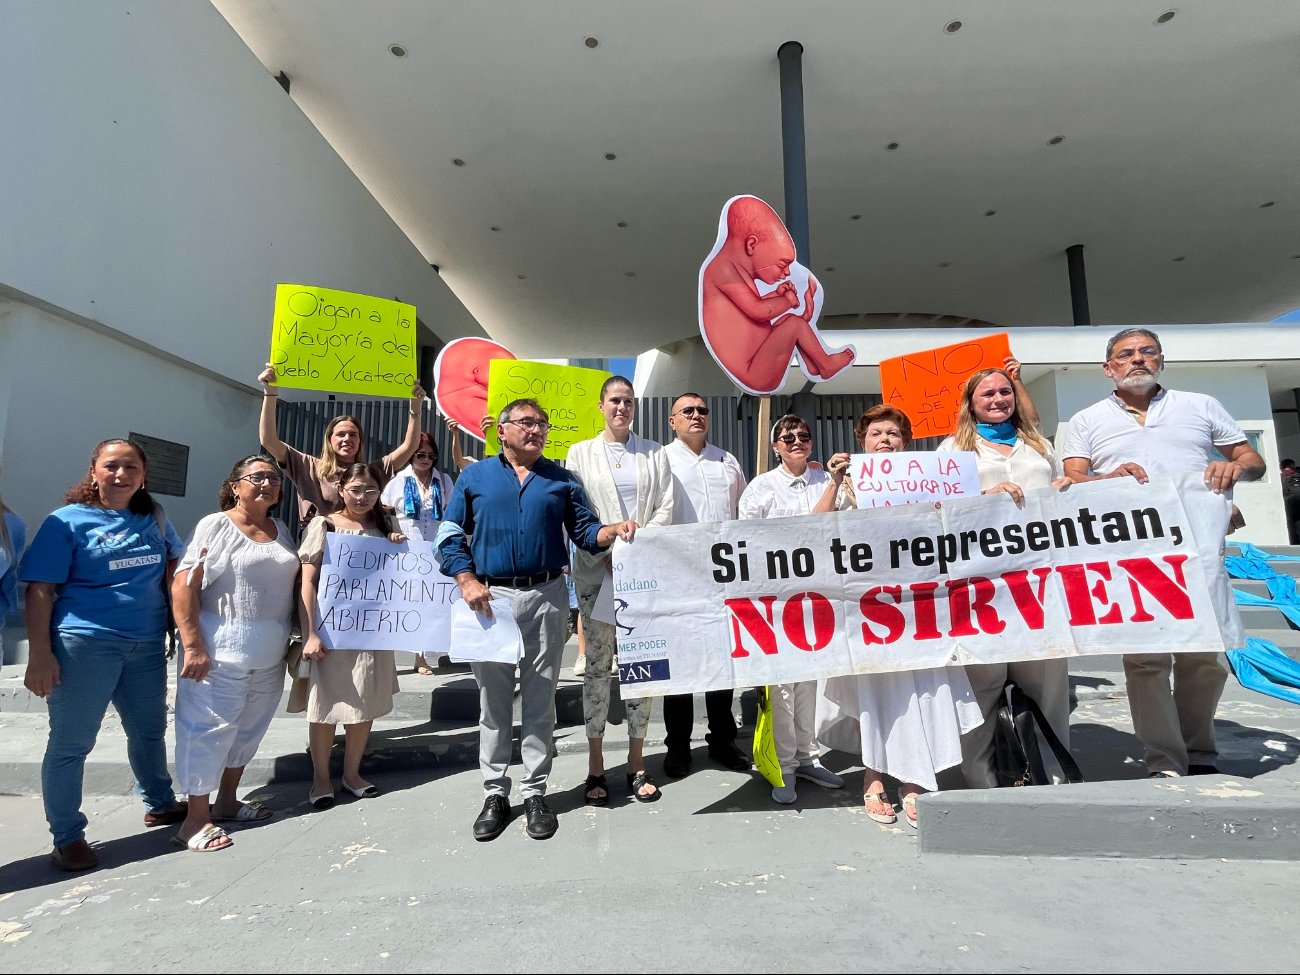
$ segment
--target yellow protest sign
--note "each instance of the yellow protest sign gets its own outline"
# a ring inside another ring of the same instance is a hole
[[[752,746],[752,752],[755,767],[773,787],[780,787],[784,785],[782,770],[777,758],[773,727],[771,688],[761,687],[757,689],[759,706]]]
[[[494,359],[489,364],[487,412],[494,417],[511,401],[521,398],[535,398],[547,412],[551,426],[544,456],[556,460],[566,459],[569,446],[597,435],[604,429],[604,421],[599,409],[600,388],[610,374],[601,370],[512,359]],[[488,436],[488,450],[496,449],[495,436]]]
[[[277,385],[300,389],[407,398],[417,380],[416,310],[413,305],[360,294],[296,284],[277,284],[269,362],[276,368]]]

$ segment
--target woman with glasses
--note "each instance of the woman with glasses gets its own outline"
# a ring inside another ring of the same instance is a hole
[[[861,754],[864,767],[863,793],[865,812],[875,823],[892,824],[897,821],[895,810],[887,796],[882,776],[889,775],[900,781],[900,801],[908,825],[917,828],[916,799],[920,794],[937,789],[937,771],[962,763],[961,736],[980,724],[981,717],[962,668],[941,668],[832,677],[824,681],[817,707],[817,738],[835,750]],[[894,407],[880,403],[864,412],[855,424],[854,435],[863,453],[891,453],[909,449],[913,428],[906,414]],[[849,453],[838,453],[831,458],[830,467],[842,470],[849,464]]]
[[[345,505],[339,510],[311,521],[298,552],[302,563],[300,617],[304,640],[302,658],[311,663],[306,711],[310,725],[309,740],[313,771],[308,800],[315,810],[331,808],[335,793],[330,772],[330,756],[338,724],[344,724],[345,740],[341,786],[358,799],[377,798],[381,791],[361,776],[360,767],[373,720],[390,712],[398,687],[393,652],[324,648],[316,626],[317,591],[327,532],[403,540],[405,535],[393,531],[380,502],[380,487],[370,466],[357,462],[341,471],[335,485]]]
[[[940,444],[939,449],[975,452],[982,494],[1003,494],[1008,501],[1022,506],[1026,490],[1067,485],[1053,448],[1041,432],[1028,392],[1019,381],[1020,365],[1010,358],[1005,369],[986,369],[975,372],[965,383],[955,433]],[[1059,658],[989,664],[970,664],[965,668],[984,722],[962,739],[964,755],[963,769],[968,785],[976,789],[998,786],[993,760],[995,709],[1008,678],[1038,703],[1055,735],[1068,747],[1069,737],[1069,695],[1068,658]]]
[[[52,860],[59,869],[78,871],[97,867],[99,859],[84,837],[88,819],[81,811],[84,768],[110,703],[114,705],[126,735],[128,758],[145,806],[144,826],[154,827],[183,821],[186,806],[176,800],[165,754],[167,667],[163,642],[167,624],[167,581],[184,544],[147,490],[147,459],[139,445],[113,438],[95,446],[86,476],[68,491],[64,505],[45,518],[23,559],[19,577],[25,582],[29,655],[24,684],[30,692],[48,700],[49,735],[42,767],[42,797],[54,844]]]
[[[410,464],[396,475],[381,492],[381,503],[394,511],[399,529],[407,538],[427,541],[431,543],[435,540],[453,485],[448,475],[435,469],[439,458],[438,448],[429,433],[420,433],[416,451],[412,456]],[[417,654],[414,666],[416,673],[426,676],[434,672],[422,654]]]
[[[277,433],[276,414],[279,394],[273,390],[277,372],[269,362],[257,378],[265,390],[259,421],[259,436],[262,445],[293,484],[298,494],[299,514],[298,532],[304,532],[308,523],[316,514],[329,514],[344,507],[336,484],[339,471],[353,464],[364,461],[364,435],[359,421],[347,414],[333,418],[326,427],[319,456],[311,457],[283,442]],[[417,383],[412,389],[406,434],[402,442],[391,452],[370,465],[374,477],[382,489],[412,456],[419,446],[421,431],[421,413],[426,393]]]
[[[673,482],[667,456],[660,445],[632,433],[636,403],[632,383],[624,376],[612,376],[601,387],[599,406],[606,423],[601,435],[570,447],[566,467],[578,478],[603,524],[635,519],[638,528],[672,524]],[[588,805],[607,806],[609,797],[603,754],[603,740],[610,703],[610,673],[616,646],[615,626],[592,617],[601,586],[611,575],[610,555],[575,551],[573,572],[587,648],[583,682],[584,711],[589,748],[589,771],[584,786],[584,800]],[[632,797],[639,802],[656,802],[662,794],[645,769],[644,740],[650,717],[651,698],[625,701],[629,739],[627,783]]]
[[[279,704],[284,684],[284,661],[299,568],[298,555],[289,529],[268,513],[280,499],[281,477],[271,458],[255,454],[237,461],[218,491],[219,511],[201,519],[189,541],[172,584],[173,607],[183,643],[175,711],[176,763],[179,787],[189,796],[188,812],[176,839],[194,853],[226,849],[232,842],[217,822],[252,823],[270,818],[272,810],[257,802],[242,802],[235,796],[245,767],[255,754]]]
[[[774,469],[754,477],[740,497],[739,519],[779,518],[834,511],[849,506],[841,492],[848,464],[831,462],[829,471],[811,465],[812,439],[808,424],[798,415],[785,414],[772,427],[770,441],[781,463]],[[843,779],[820,764],[814,728],[817,700],[816,680],[770,686],[774,745],[781,770],[781,784],[773,784],[772,800],[782,805],[797,802],[796,778],[803,778],[825,788],[836,789],[843,787]]]

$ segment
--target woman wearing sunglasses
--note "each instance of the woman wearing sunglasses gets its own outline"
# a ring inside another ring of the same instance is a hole
[[[334,789],[330,772],[330,756],[338,723],[344,724],[345,742],[341,786],[359,800],[380,796],[378,788],[361,777],[360,766],[374,719],[389,714],[398,687],[393,652],[324,648],[316,626],[317,591],[327,532],[387,538],[394,542],[404,542],[405,535],[393,531],[380,502],[380,487],[370,466],[357,462],[341,471],[335,486],[344,502],[342,509],[311,521],[298,552],[302,565],[300,617],[304,640],[302,658],[311,663],[306,713],[310,723],[309,742],[314,773],[308,799],[315,810],[329,809],[334,803]]]
[[[304,532],[308,523],[316,514],[329,514],[344,507],[337,488],[337,477],[341,470],[364,460],[364,434],[358,419],[349,415],[334,417],[326,427],[319,456],[311,457],[283,442],[278,435],[276,417],[279,393],[274,390],[276,375],[274,367],[268,362],[258,377],[264,388],[264,398],[259,419],[259,437],[262,445],[293,484],[298,494],[300,533]],[[417,450],[420,442],[422,407],[427,394],[417,383],[412,389],[406,434],[402,442],[393,451],[371,464],[372,474],[382,489]]]
[[[176,762],[179,786],[189,797],[188,813],[175,839],[192,852],[210,852],[231,846],[231,840],[217,822],[251,823],[270,818],[271,810],[258,802],[239,802],[236,794],[244,769],[255,754],[280,702],[284,681],[284,660],[300,562],[289,529],[268,513],[280,498],[282,478],[271,458],[255,454],[237,461],[218,491],[219,511],[203,518],[196,527],[177,568],[172,587],[173,606],[183,645],[175,708]]]
[[[808,424],[798,415],[786,414],[771,429],[771,447],[781,461],[776,468],[753,478],[739,499],[740,519],[778,518],[834,511],[849,505],[840,492],[848,464],[830,464],[830,472],[811,465],[812,439]],[[825,788],[841,789],[844,779],[820,765],[814,730],[817,696],[816,680],[771,686],[773,738],[783,781],[772,788],[772,800],[782,805],[797,801],[796,778],[803,778]]]
[[[614,375],[600,389],[600,409],[606,421],[601,435],[570,447],[566,467],[578,478],[603,524],[634,519],[638,528],[671,525],[674,487],[667,457],[661,445],[635,435],[631,429],[637,404],[630,380]],[[603,738],[610,704],[609,675],[617,642],[614,625],[591,618],[602,583],[610,571],[610,556],[603,554],[594,555],[576,550],[573,571],[587,648],[583,690],[584,710],[589,748],[589,772],[583,788],[587,805],[607,806],[609,797],[603,757]],[[636,801],[653,803],[662,795],[644,768],[644,740],[650,716],[650,698],[625,701],[629,739],[627,786]]]
[[[451,479],[446,473],[435,470],[440,456],[438,448],[429,433],[421,433],[416,450],[409,465],[398,473],[381,492],[381,502],[394,511],[399,529],[407,538],[434,542],[453,486]],[[414,669],[419,674],[427,676],[434,673],[422,654],[417,654]]]

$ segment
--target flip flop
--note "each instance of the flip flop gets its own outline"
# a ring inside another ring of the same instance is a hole
[[[916,804],[919,793],[911,793],[901,799],[901,804],[903,808],[908,825],[915,829],[919,828],[918,825]]]
[[[262,803],[254,801],[253,802],[241,803],[236,814],[223,816],[212,816],[212,821],[216,823],[221,822],[244,822],[263,821],[270,818],[273,814],[271,809]]]
[[[892,805],[883,791],[878,793],[872,793],[864,795],[864,809],[869,818],[878,823],[886,825],[891,825],[897,822],[897,816]],[[878,803],[880,807],[888,808],[888,813],[876,812],[872,810],[872,803]]]
[[[233,845],[233,840],[229,840],[226,831],[219,826],[209,825],[196,833],[187,841],[178,834],[172,836],[170,842],[192,852],[204,853],[227,849]],[[223,838],[228,840],[224,843],[220,843]]]
[[[422,659],[414,665],[414,672],[422,676],[430,676],[434,674],[433,668],[425,661]]]

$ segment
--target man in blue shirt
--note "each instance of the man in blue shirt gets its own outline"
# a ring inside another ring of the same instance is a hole
[[[564,468],[542,456],[549,429],[548,414],[532,399],[517,399],[502,409],[497,425],[503,452],[468,467],[458,478],[436,542],[444,573],[456,577],[466,604],[491,618],[490,598],[507,598],[522,634],[524,649],[520,662],[522,787],[528,835],[538,840],[551,837],[559,825],[544,797],[552,759],[556,691],[568,615],[568,597],[561,570],[569,563],[565,531],[577,546],[592,553],[611,546],[616,537],[630,542],[635,534],[635,521],[601,526],[580,485]],[[504,830],[510,819],[508,768],[512,750],[512,717],[515,664],[476,661],[471,667],[480,688],[480,765],[487,797],[472,830],[477,841],[492,840]]]

